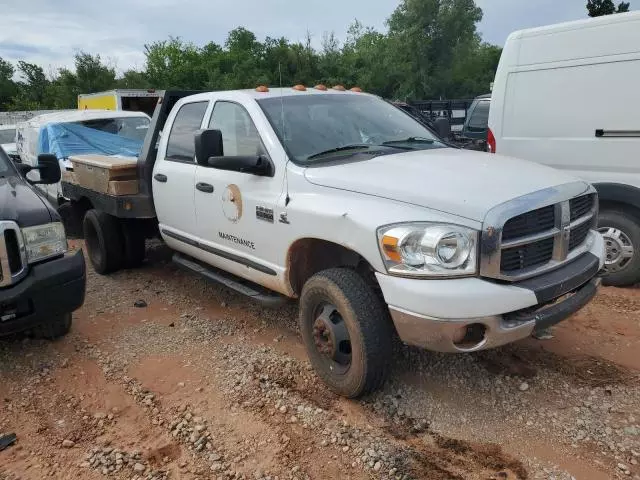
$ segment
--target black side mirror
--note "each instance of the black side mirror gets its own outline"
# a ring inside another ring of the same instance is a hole
[[[14,164],[18,170],[27,181],[32,184],[55,184],[59,182],[61,178],[61,170],[56,156],[52,154],[40,154],[38,157],[38,166],[32,166],[24,163]],[[26,175],[33,170],[38,170],[40,175],[40,180],[30,180]]]
[[[439,136],[444,139],[448,139],[451,134],[451,125],[449,119],[446,117],[438,117],[434,122],[434,127]]]
[[[265,155],[256,155],[254,156],[222,156],[209,158],[208,163],[210,167],[222,170],[234,171],[242,173],[246,173],[261,176],[273,176],[274,172],[272,163]]]
[[[61,178],[61,171],[58,159],[55,154],[40,154],[38,157],[38,166],[34,168],[40,171],[40,181],[33,182],[37,184],[55,184],[59,182]]]
[[[223,142],[221,130],[211,129],[198,131],[195,135],[195,154],[198,165],[205,166],[209,166],[208,160],[212,157],[221,157],[224,155],[223,150]]]

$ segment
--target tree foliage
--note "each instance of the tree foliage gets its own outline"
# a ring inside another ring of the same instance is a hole
[[[628,12],[630,7],[630,2],[621,2],[616,6],[612,0],[588,0],[587,7],[588,13],[590,17],[596,17],[618,13]]]
[[[16,67],[0,58],[0,109],[76,108],[78,93],[89,93],[117,88],[138,88],[212,90],[252,88],[259,84],[274,86],[299,84],[357,85],[368,91],[389,98],[404,100],[443,97],[469,97],[488,92],[502,49],[482,42],[475,25],[482,19],[482,13],[473,0],[403,0],[387,21],[388,32],[382,33],[355,21],[349,29],[344,42],[340,42],[334,33],[324,34],[320,50],[313,48],[310,32],[303,42],[293,42],[283,37],[259,40],[254,33],[242,27],[230,31],[223,46],[212,42],[202,47],[175,37],[144,45],[145,65],[141,71],[127,70],[120,75],[98,55],[81,52],[76,55],[74,69],[61,68],[48,78],[40,66],[20,61]]]

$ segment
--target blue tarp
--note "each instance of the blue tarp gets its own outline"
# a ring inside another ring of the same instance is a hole
[[[143,141],[129,138],[72,123],[52,123],[41,128],[39,135],[38,153],[49,153],[54,154],[60,159],[65,159],[72,155],[85,154],[120,155],[125,156],[139,156],[142,149]]]

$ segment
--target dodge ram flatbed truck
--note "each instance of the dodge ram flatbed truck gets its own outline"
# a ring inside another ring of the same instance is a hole
[[[450,148],[409,115],[375,96],[341,87],[298,87],[214,92],[184,96],[165,91],[155,113],[138,166],[139,194],[127,197],[98,194],[80,185],[63,182],[64,193],[84,214],[84,232],[91,262],[101,274],[129,265],[145,251],[143,232],[151,222],[174,253],[177,264],[266,303],[298,298],[300,332],[314,369],[333,391],[354,398],[378,388],[384,380],[395,332],[405,343],[440,352],[472,352],[507,344],[564,320],[588,303],[596,295],[604,252],[603,239],[595,230],[599,200],[593,186],[558,171],[525,161]]]

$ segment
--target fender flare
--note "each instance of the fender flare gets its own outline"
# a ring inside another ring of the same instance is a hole
[[[640,210],[640,188],[635,187],[630,185],[613,183],[597,183],[592,185],[596,188],[600,202],[614,202],[629,205],[639,210]]]

